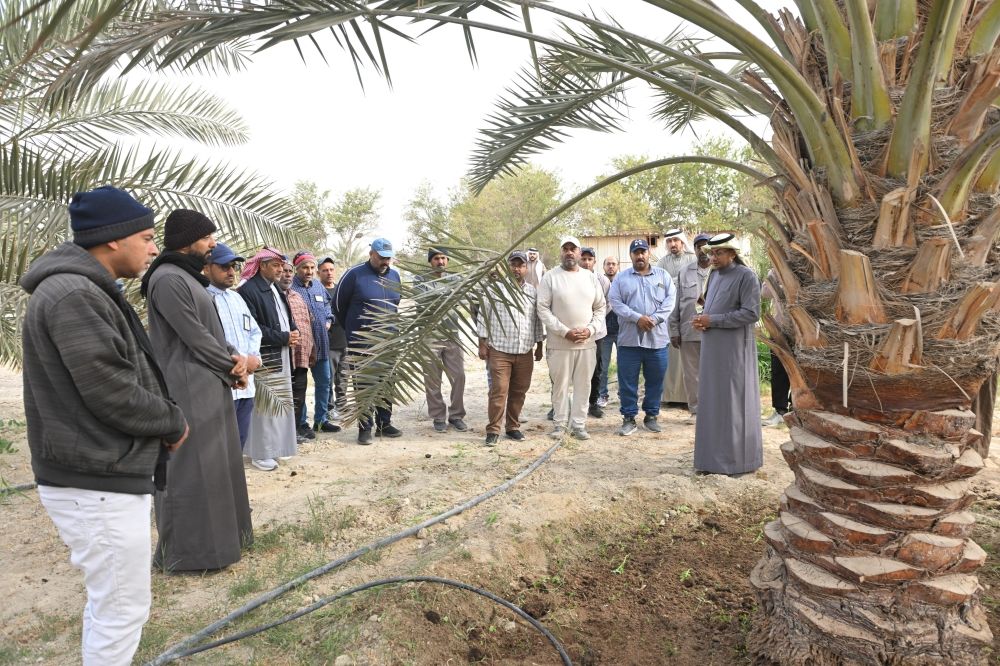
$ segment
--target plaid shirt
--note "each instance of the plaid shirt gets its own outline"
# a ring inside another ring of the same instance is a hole
[[[525,298],[515,302],[515,307],[507,307],[501,302],[494,303],[483,300],[476,321],[478,336],[487,340],[489,346],[498,351],[510,354],[522,354],[530,352],[535,345],[544,339],[544,328],[537,313],[536,302],[537,293],[535,287],[526,282],[520,287]],[[490,285],[487,289],[498,289],[500,285]],[[514,300],[515,294],[508,294],[509,300]]]
[[[309,307],[299,294],[292,289],[288,289],[285,293],[294,322],[300,334],[300,344],[293,347],[293,368],[308,368],[315,364],[315,345],[311,325],[311,317]]]

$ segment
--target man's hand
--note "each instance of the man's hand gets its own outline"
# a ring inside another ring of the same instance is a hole
[[[301,336],[298,330],[294,330],[289,332],[289,346],[298,346],[301,340]]]
[[[564,337],[574,343],[582,343],[592,336],[588,327],[580,327],[569,330]]]
[[[188,437],[190,433],[189,425],[186,422],[184,431],[182,435],[177,441],[173,442],[164,442],[165,448],[171,453],[176,451],[184,442]]]
[[[481,360],[487,360],[488,356],[488,347],[487,343],[485,339],[480,339],[478,347],[478,355]]]
[[[247,370],[248,374],[252,374],[261,366],[262,362],[260,357],[255,355],[247,355]]]
[[[543,346],[542,342],[538,342],[536,346],[534,355],[534,359],[536,362],[541,360],[543,356]]]
[[[692,321],[692,325],[695,330],[704,331],[710,328],[710,319],[709,315],[701,314],[694,317]]]
[[[637,322],[637,325],[640,330],[644,332],[648,332],[652,330],[656,326],[656,322],[653,318],[648,315],[642,315]]]
[[[231,357],[235,363],[232,369],[231,369],[229,373],[235,377],[246,376],[248,371],[247,364],[247,357],[240,355],[232,355]]]
[[[672,336],[670,340],[672,346],[678,349],[681,347],[682,341],[680,336]]]

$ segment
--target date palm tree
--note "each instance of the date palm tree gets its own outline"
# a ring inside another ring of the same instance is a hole
[[[286,0],[279,2],[215,2],[152,14],[99,37],[49,93],[57,101],[85,91],[123,56],[166,63],[194,61],[237,40],[253,38],[260,49],[330,30],[358,68],[367,62],[388,77],[383,41],[417,26],[461,25],[474,57],[473,32],[485,29],[529,40],[532,62],[487,122],[470,177],[479,187],[567,138],[567,129],[620,130],[627,93],[640,83],[650,86],[661,100],[653,112],[671,132],[699,118],[714,118],[744,138],[762,163],[760,170],[747,168],[777,199],[764,238],[787,323],[765,318],[766,341],[785,364],[792,381],[795,412],[789,419],[791,439],[781,449],[796,478],[782,495],[780,517],[765,528],[766,552],[750,577],[761,604],[749,645],[757,654],[782,663],[984,663],[992,638],[981,604],[976,572],[987,556],[971,539],[971,479],[982,467],[988,445],[969,407],[996,367],[1000,331],[997,236],[1000,231],[1000,114],[993,104],[1000,91],[1000,0],[796,0],[795,7],[770,14],[751,0],[737,0],[724,11],[710,0],[646,0],[645,4],[689,22],[698,32],[653,38],[556,1]],[[418,387],[422,357],[437,327],[501,259],[465,248],[466,283],[462,290],[418,304],[417,313],[387,319],[359,370],[371,383],[355,397],[362,404],[402,399]],[[558,19],[558,29],[538,33],[531,24],[539,15]],[[750,127],[748,114],[769,119],[769,140]],[[665,164],[659,159],[604,181]],[[750,21],[733,19],[734,4],[748,12]]]
[[[207,146],[235,145],[249,140],[243,120],[218,98],[191,85],[165,83],[147,75],[133,75],[127,79],[109,78],[89,86],[70,102],[46,100],[45,91],[72,60],[76,47],[94,35],[92,26],[112,14],[129,20],[156,6],[140,4],[125,14],[107,13],[120,10],[120,3],[96,1],[42,6],[25,14],[36,3],[8,2],[0,9],[0,280],[0,363],[17,366],[21,352],[19,324],[28,296],[16,283],[33,259],[68,237],[67,204],[74,192],[106,184],[123,187],[163,214],[176,207],[197,208],[216,220],[225,239],[244,249],[266,242],[294,248],[302,224],[300,212],[265,178],[239,167],[190,157],[184,150],[157,145],[150,137],[188,140]],[[242,60],[239,47],[214,51],[204,65],[223,62],[232,67]]]

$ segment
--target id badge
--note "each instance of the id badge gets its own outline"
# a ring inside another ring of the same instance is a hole
[[[251,331],[251,317],[247,314],[243,314],[243,329],[248,332]]]
[[[324,300],[323,296],[319,294],[315,294],[314,297],[314,301],[322,303]]]

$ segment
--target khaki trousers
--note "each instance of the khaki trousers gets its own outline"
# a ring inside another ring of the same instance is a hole
[[[509,354],[489,347],[487,361],[490,382],[488,404],[488,416],[489,422],[486,428],[487,433],[500,434],[501,419],[505,422],[504,431],[520,430],[520,416],[526,394],[530,387],[534,361],[532,351],[522,354]]]
[[[547,348],[546,353],[552,388],[552,403],[554,411],[554,420],[557,425],[566,425],[568,420],[570,428],[584,428],[589,405],[588,401],[591,385],[591,379],[598,360],[593,346],[580,349],[563,350]]]
[[[701,342],[697,341],[682,341],[680,352],[683,368],[683,378],[689,412],[693,415],[697,414],[698,398],[698,383]]]
[[[435,363],[424,368],[425,394],[429,416],[435,421],[443,422],[449,419],[461,419],[465,417],[464,397],[465,381],[464,363],[465,351],[460,343],[453,341],[446,341],[438,344],[436,348],[436,357],[440,364]],[[451,385],[450,405],[446,406],[442,396],[442,368]]]

